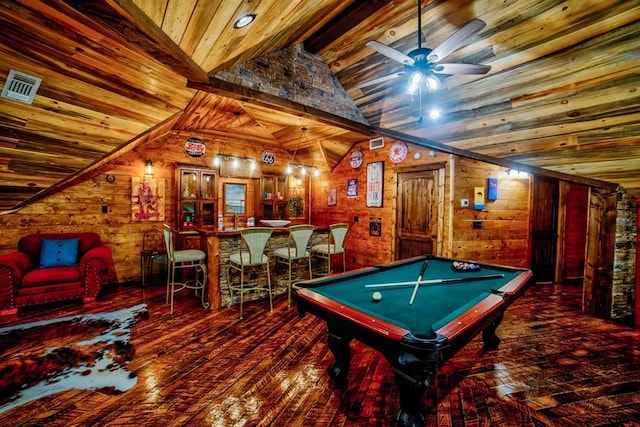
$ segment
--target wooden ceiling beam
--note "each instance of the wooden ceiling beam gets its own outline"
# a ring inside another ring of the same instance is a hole
[[[207,129],[193,130],[172,130],[170,133],[185,139],[193,136],[205,139],[217,139],[221,141],[234,142],[241,144],[247,144],[251,146],[260,145],[267,147],[283,147],[278,142],[272,139],[263,138],[238,131],[231,131],[227,129],[216,130],[214,129]]]
[[[87,2],[80,0],[64,0],[84,15],[102,24],[116,35],[125,36],[128,46],[136,46],[152,58],[188,79],[199,81],[206,81],[207,73],[199,66],[166,34],[141,10],[130,0],[106,0]]]
[[[361,134],[365,137],[370,137],[375,136],[375,132],[371,126],[366,125],[305,105],[273,95],[253,90],[249,88],[221,80],[214,77],[210,77],[208,83],[195,82],[191,80],[187,82],[187,87],[207,92],[234,99],[244,103],[265,106],[283,113],[303,118],[307,118],[328,125],[337,127]]]
[[[355,23],[362,22],[372,15],[389,2],[387,0],[355,0],[342,12],[315,33],[308,38],[304,43],[305,50],[311,53],[316,54],[326,47],[330,45],[344,34],[353,29]]]
[[[449,146],[438,142],[404,133],[383,128],[377,128],[377,132],[379,135],[407,142],[444,153],[451,154],[479,161],[525,172],[535,175],[557,179],[572,183],[612,190],[616,190],[620,184],[563,173],[505,159],[497,158]]]
[[[325,151],[324,147],[320,141],[318,141],[320,140],[316,141],[317,147],[327,168],[331,168],[331,166],[327,157],[326,151]]]

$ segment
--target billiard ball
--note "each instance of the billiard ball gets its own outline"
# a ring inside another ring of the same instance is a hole
[[[372,295],[372,300],[375,301],[380,301],[382,299],[382,295],[381,293],[376,291]]]

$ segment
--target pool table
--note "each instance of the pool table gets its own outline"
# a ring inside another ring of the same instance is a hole
[[[297,283],[293,287],[294,297],[301,316],[308,312],[326,321],[328,328],[328,345],[336,360],[327,372],[338,386],[346,385],[350,362],[349,341],[355,339],[381,352],[392,366],[400,396],[400,409],[397,419],[399,426],[424,426],[424,394],[439,366],[482,331],[484,346],[494,348],[498,346],[499,340],[495,333],[506,309],[533,282],[533,274],[527,269],[477,263],[474,270],[461,270],[454,268],[454,260],[432,256],[422,256]],[[425,264],[424,274],[417,288],[415,284]],[[381,300],[374,300],[374,291],[381,294]],[[416,288],[414,300],[409,303]]]

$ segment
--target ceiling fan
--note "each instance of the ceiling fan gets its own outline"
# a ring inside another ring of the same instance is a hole
[[[440,63],[440,61],[461,47],[466,40],[480,31],[486,26],[485,22],[479,19],[474,19],[458,30],[438,46],[433,49],[422,47],[421,0],[418,0],[418,48],[406,54],[377,41],[368,41],[366,46],[395,61],[404,64],[405,70],[365,82],[356,86],[359,88],[374,85],[408,74],[410,76],[407,91],[411,94],[418,92],[424,84],[431,91],[435,90],[446,75],[461,74],[487,74],[492,67],[486,65],[461,63]]]

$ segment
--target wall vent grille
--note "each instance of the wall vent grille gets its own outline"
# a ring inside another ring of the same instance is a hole
[[[384,137],[377,137],[379,138],[370,139],[369,142],[369,146],[370,150],[372,150],[382,148],[384,147]]]
[[[42,79],[12,70],[9,71],[1,96],[10,99],[22,102],[27,104],[31,104],[40,85]]]

